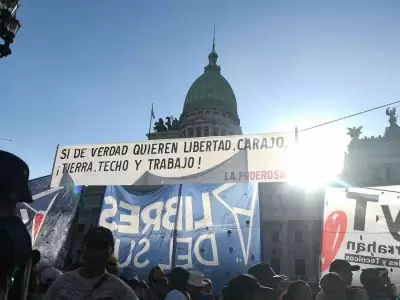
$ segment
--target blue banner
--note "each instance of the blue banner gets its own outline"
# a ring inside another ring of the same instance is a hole
[[[99,224],[112,230],[116,239],[115,255],[118,259],[121,268],[129,267],[134,268],[142,279],[147,279],[147,275],[153,266],[158,265],[168,272],[174,266],[180,266],[190,270],[199,270],[212,280],[215,292],[219,291],[235,274],[246,273],[250,266],[260,261],[260,219],[257,183],[231,183],[229,184],[210,184],[204,185],[192,184],[163,186],[153,191],[145,193],[135,192],[133,187],[110,186],[106,188]]]
[[[72,182],[64,182],[64,186],[49,189],[51,176],[46,176],[39,178],[30,180],[29,185],[34,201],[33,203],[20,203],[18,206],[18,211],[21,218],[26,225],[32,240],[32,247],[41,251],[41,259],[39,265],[40,268],[45,268],[50,266],[63,267],[69,247],[69,243],[70,233],[72,232],[71,228],[76,212],[80,195],[80,187],[74,186]]]

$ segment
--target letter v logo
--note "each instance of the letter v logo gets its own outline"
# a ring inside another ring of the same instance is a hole
[[[244,260],[246,266],[248,261],[251,241],[254,212],[256,207],[257,202],[258,190],[258,184],[252,184],[252,189],[251,198],[249,202],[250,209],[245,209],[236,207],[232,207],[227,204],[225,200],[222,199],[220,195],[221,193],[235,185],[237,183],[231,183],[227,184],[224,184],[213,190],[212,192],[215,198],[231,212],[233,216],[239,236],[239,239]],[[248,218],[250,222],[248,227],[249,231],[248,237],[246,242],[244,238],[241,224],[240,224],[238,215],[244,215]]]

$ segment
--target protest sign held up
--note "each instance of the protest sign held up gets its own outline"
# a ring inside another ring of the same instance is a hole
[[[52,176],[51,187],[59,186],[63,174],[68,174],[76,185],[156,185],[194,183],[217,183],[250,181],[267,182],[281,182],[286,181],[287,150],[294,142],[294,135],[290,133],[271,133],[258,135],[211,137],[188,139],[160,140],[134,143],[122,143],[91,145],[71,147],[58,147]]]
[[[336,259],[343,259],[353,264],[360,265],[361,269],[368,268],[387,268],[390,272],[390,276],[393,282],[398,282],[400,278],[400,248],[398,244],[400,240],[399,230],[400,226],[400,209],[399,196],[400,186],[392,186],[388,187],[366,188],[337,189],[333,188],[327,190],[325,197],[324,220],[321,255],[321,270],[323,274],[328,272],[330,263]],[[354,284],[359,285],[359,271],[354,276]]]

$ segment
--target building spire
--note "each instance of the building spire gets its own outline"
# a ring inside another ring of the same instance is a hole
[[[219,71],[220,69],[220,68],[217,64],[218,55],[215,50],[215,22],[214,24],[213,39],[212,50],[208,56],[209,63],[208,66],[205,67],[205,70],[214,69]]]
[[[214,24],[214,28],[213,37],[213,41],[212,52],[216,53],[215,52],[215,22]]]

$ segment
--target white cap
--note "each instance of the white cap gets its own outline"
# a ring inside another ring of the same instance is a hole
[[[203,273],[196,271],[190,271],[190,276],[188,282],[191,285],[197,287],[202,287],[207,285],[210,283],[207,281],[205,281],[205,277]]]

